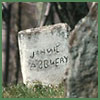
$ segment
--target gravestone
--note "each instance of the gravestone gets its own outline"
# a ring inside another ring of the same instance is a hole
[[[69,56],[69,62],[66,73],[66,97],[69,98],[98,98],[98,3],[92,3],[90,10],[87,16],[82,19],[75,27],[75,28],[70,34],[68,45],[69,53],[68,58]]]
[[[70,28],[67,24],[63,24],[59,23],[61,24],[57,24],[49,26],[45,26],[37,28],[28,29],[23,31],[20,31],[18,35],[19,49],[20,52],[21,68],[23,78],[23,82],[26,84],[32,84],[37,81],[42,83],[43,84],[50,84],[57,85],[62,82],[66,68],[68,61],[68,50],[67,43],[69,35]]]

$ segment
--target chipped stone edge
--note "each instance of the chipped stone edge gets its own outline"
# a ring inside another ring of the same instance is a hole
[[[68,32],[70,32],[71,28],[70,27],[67,23],[56,23],[58,24],[51,25],[41,26],[43,27],[32,28],[24,30],[18,32],[18,35],[28,33],[26,34],[36,33],[42,30],[47,30],[47,29],[51,30],[55,28],[55,27],[59,28],[61,26],[62,28],[62,26],[67,29],[65,30]]]

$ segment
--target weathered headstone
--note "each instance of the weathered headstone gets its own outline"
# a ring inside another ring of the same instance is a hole
[[[56,85],[62,82],[66,68],[68,61],[68,50],[67,43],[69,35],[69,31],[70,29],[68,25],[66,24],[55,24],[55,25],[39,27],[39,28],[28,29],[24,31],[19,32],[18,37],[19,46],[21,62],[21,67],[23,78],[23,82],[26,84],[30,84],[34,82],[38,81],[44,84],[52,84]]]
[[[66,79],[66,92],[67,90],[66,97],[69,98],[97,98],[98,96],[98,3],[92,3],[92,5],[89,12],[87,16],[80,21],[76,26],[75,28],[70,34],[68,46],[69,52],[69,62],[66,73],[67,78]]]

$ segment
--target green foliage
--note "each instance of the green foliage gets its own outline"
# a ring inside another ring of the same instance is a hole
[[[61,84],[58,86],[44,86],[40,84],[37,84],[33,86],[35,87],[28,88],[23,84],[17,84],[19,85],[15,85],[11,86],[13,85],[7,87],[3,87],[3,92],[2,90],[3,94],[3,98],[63,98],[64,96],[64,88],[63,84]]]

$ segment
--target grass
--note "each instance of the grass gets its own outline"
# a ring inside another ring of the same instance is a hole
[[[58,87],[54,86],[44,86],[40,84],[34,85],[35,86],[31,88],[27,88],[24,84],[19,83],[21,84],[13,85],[11,85],[7,87],[3,87],[2,94],[3,98],[64,98],[64,88],[63,84],[60,84]]]

